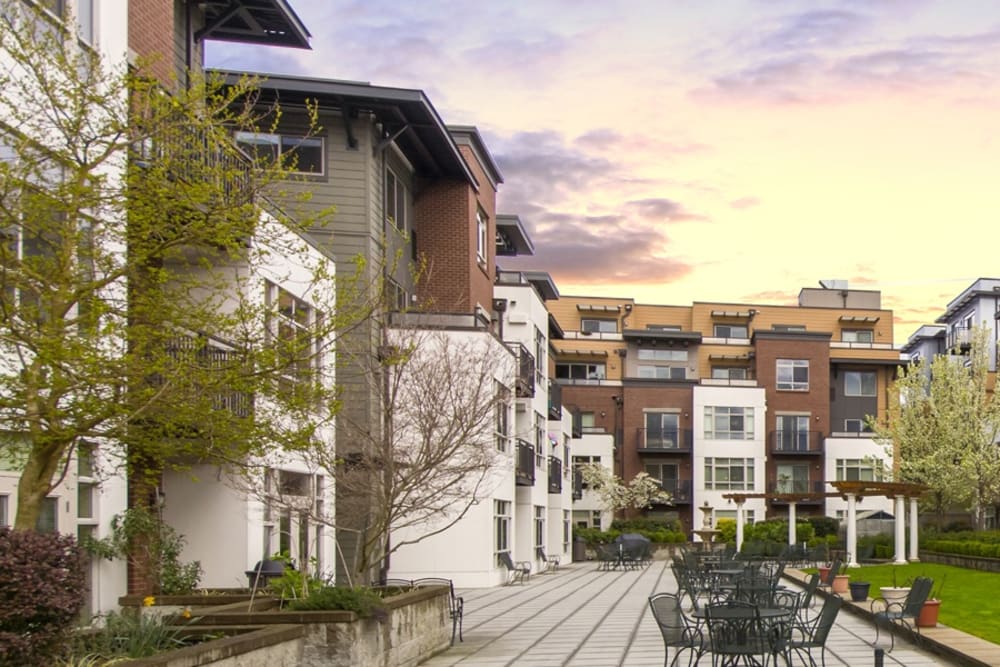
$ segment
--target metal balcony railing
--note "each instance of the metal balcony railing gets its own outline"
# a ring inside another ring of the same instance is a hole
[[[822,450],[823,435],[820,431],[778,430],[769,432],[770,451],[775,454],[789,454],[793,455],[810,454],[820,454]]]
[[[692,429],[678,429],[674,430],[660,429],[654,430],[643,428],[637,428],[637,449],[640,454],[671,453],[687,453],[691,452],[692,434]]]
[[[967,352],[971,347],[972,337],[972,330],[968,327],[960,326],[950,328],[947,335],[947,347],[949,351],[956,351],[960,353]]]
[[[518,373],[515,382],[515,389],[516,397],[521,398],[527,398],[534,397],[535,393],[535,358],[522,343],[506,343],[507,347],[514,353],[517,358],[518,364]]]
[[[517,444],[517,458],[515,476],[517,486],[533,486],[535,481],[535,450],[534,446],[524,440],[518,439]]]
[[[580,500],[583,496],[583,478],[582,471],[578,468],[573,469],[573,475],[572,500]]]
[[[782,479],[770,478],[766,484],[768,494],[789,494],[796,495],[819,494],[826,492],[826,482],[818,480]],[[820,504],[825,500],[819,497],[810,499],[802,498],[795,501],[799,503]],[[771,499],[772,503],[784,504],[790,501],[784,499]]]
[[[690,504],[692,500],[692,480],[665,480],[660,483],[661,488],[672,495],[674,504]]]
[[[561,385],[551,379],[548,382],[548,417],[552,420],[558,420],[562,418],[562,404]]]
[[[244,355],[226,345],[223,341],[205,336],[178,335],[169,338],[166,344],[166,353],[171,359],[188,364],[196,364],[205,370],[222,369],[246,363]],[[212,391],[212,408],[219,410],[226,410],[239,417],[250,417],[253,411],[253,396],[249,393],[225,389]],[[148,378],[152,384],[161,384],[163,380],[161,376],[155,375]]]
[[[549,459],[548,482],[548,492],[551,494],[558,494],[562,492],[562,461],[556,457],[550,455]]]

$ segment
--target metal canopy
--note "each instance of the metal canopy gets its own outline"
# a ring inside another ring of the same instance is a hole
[[[286,0],[210,0],[202,4],[206,22],[205,27],[195,33],[195,40],[200,41],[205,39],[309,49],[310,34]]]

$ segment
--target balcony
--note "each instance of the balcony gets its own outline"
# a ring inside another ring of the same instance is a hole
[[[583,496],[583,491],[584,485],[582,471],[578,468],[574,468],[573,473],[572,500],[581,500]]]
[[[954,354],[965,354],[971,349],[972,335],[972,331],[969,327],[961,326],[957,326],[950,329],[947,334],[947,349]]]
[[[692,480],[665,480],[660,483],[661,488],[671,494],[673,498],[673,504],[678,505],[691,504],[692,500]]]
[[[406,312],[394,311],[389,313],[389,327],[404,329],[423,329],[469,331],[485,331],[489,329],[491,323],[479,314],[473,313],[417,312]]]
[[[767,494],[787,494],[796,495],[821,494],[826,492],[826,482],[814,480],[788,479],[779,480],[775,478],[770,478],[767,483]],[[796,505],[822,505],[825,500],[824,496],[815,498],[801,498],[795,499]],[[771,503],[777,505],[788,505],[790,500],[781,498],[769,498]]]
[[[535,450],[534,446],[524,440],[518,439],[517,444],[517,460],[515,474],[516,485],[521,486],[533,486],[535,481]]]
[[[691,453],[692,430],[688,429],[650,431],[645,428],[637,428],[637,452],[641,455],[666,454],[687,454]]]
[[[572,416],[571,437],[575,439],[582,438],[583,432],[583,425],[582,414],[580,410],[575,408],[571,411]]]
[[[553,494],[560,494],[562,491],[562,461],[556,457],[550,456],[549,459],[548,482],[548,493]]]
[[[562,406],[561,385],[550,379],[548,382],[548,418],[551,420],[560,420],[562,417]]]
[[[535,393],[535,358],[522,343],[506,343],[507,348],[514,354],[518,362],[518,370],[517,377],[515,381],[515,389],[516,397],[521,398],[527,398],[534,397]]]
[[[178,335],[168,339],[166,343],[166,353],[169,358],[187,364],[196,364],[199,368],[211,371],[218,368],[221,373],[225,369],[246,363],[245,355],[219,340],[205,336],[192,336]],[[250,417],[253,412],[253,396],[249,393],[232,390],[212,390],[211,395],[212,409],[225,410],[240,418]],[[163,384],[163,378],[157,374],[148,379],[153,385]]]
[[[769,449],[772,454],[779,455],[822,455],[822,448],[823,434],[818,431],[771,431],[768,436]]]

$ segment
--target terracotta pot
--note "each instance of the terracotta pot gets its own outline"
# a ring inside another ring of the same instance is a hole
[[[917,620],[917,626],[924,628],[937,626],[940,604],[940,600],[936,599],[929,599],[924,602]]]
[[[826,566],[817,567],[821,582],[825,582],[827,579],[831,568]]]
[[[850,575],[835,575],[834,578],[831,589],[835,593],[847,593],[849,589],[849,583]]]

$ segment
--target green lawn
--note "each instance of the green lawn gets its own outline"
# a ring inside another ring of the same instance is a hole
[[[1000,574],[931,563],[911,563],[903,565],[864,565],[846,570],[852,581],[867,581],[871,583],[870,596],[877,598],[879,586],[893,586],[893,571],[897,586],[907,586],[912,579],[918,576],[930,576],[934,581],[933,594],[942,600],[939,617],[941,623],[1000,645]]]

